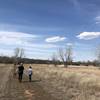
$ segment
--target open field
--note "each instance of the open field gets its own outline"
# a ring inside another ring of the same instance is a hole
[[[49,94],[45,91],[43,90],[42,86],[39,85],[40,80],[35,80],[35,79],[31,82],[28,81],[28,77],[25,75],[24,75],[22,83],[19,83],[19,82],[16,76],[15,78],[13,75],[13,66],[9,64],[9,65],[4,64],[0,64],[0,100],[48,100],[46,99],[51,100],[58,100],[54,98]]]
[[[32,66],[33,70],[33,78],[32,76],[33,81],[31,82],[32,83],[28,82],[27,71],[27,69],[29,65],[25,64],[25,72],[22,83],[19,83],[17,77],[13,77],[12,75],[13,71],[12,73],[13,66],[12,65],[0,64],[0,100],[48,100],[46,99],[51,100],[100,100],[100,69],[97,68],[92,66],[83,66],[79,67],[75,66],[69,66],[68,68],[60,67],[62,66],[56,67],[55,67],[52,65],[47,65],[43,64],[41,65],[37,64],[33,64]]]
[[[75,66],[70,66],[67,68],[59,67],[55,67],[51,65],[47,66],[49,65],[32,65],[33,67],[33,74],[34,72],[33,78],[34,80],[34,77],[37,77],[37,79],[41,79],[42,80],[40,84],[42,85],[44,89],[50,93],[51,95],[55,97],[59,100],[100,100],[100,70],[98,68],[91,66],[83,66],[79,67]],[[28,66],[27,64],[26,66]]]

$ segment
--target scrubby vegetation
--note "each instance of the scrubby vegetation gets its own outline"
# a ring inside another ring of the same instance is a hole
[[[49,93],[56,97],[59,100],[99,100],[100,98],[100,70],[97,69],[97,68],[90,66],[89,67],[83,66],[77,68],[76,66],[71,66],[66,69],[66,68],[59,66],[60,67],[55,67],[51,65],[50,64],[48,68],[48,65],[32,65],[33,67],[33,74],[34,72],[33,78],[33,80],[36,75],[37,79],[41,79],[42,80],[41,83],[45,90],[49,91]]]

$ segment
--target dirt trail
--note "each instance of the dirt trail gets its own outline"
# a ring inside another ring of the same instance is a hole
[[[10,66],[8,67],[4,66],[0,66],[0,98],[4,96],[6,92],[6,87],[7,83],[9,80],[9,75],[11,71],[12,67]]]
[[[0,67],[0,100],[57,100],[55,99],[49,94],[45,91],[43,89],[40,85],[39,82],[41,80],[35,80],[31,82],[28,82],[28,79],[26,75],[24,75],[23,82],[21,83],[18,82],[17,78],[13,78],[13,76],[11,70],[13,68],[9,67]]]

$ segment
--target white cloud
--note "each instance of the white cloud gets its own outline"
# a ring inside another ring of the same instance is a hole
[[[67,38],[66,37],[54,36],[55,37],[50,37],[45,40],[47,42],[58,42],[63,41]]]
[[[67,43],[67,46],[73,46],[73,44],[71,43]]]
[[[31,40],[32,38],[32,40],[36,38],[38,36],[26,33],[18,32],[12,32],[0,31],[0,43],[8,45],[12,45],[15,44],[13,45],[18,44],[22,44]]]
[[[95,17],[96,24],[100,24],[100,16],[96,16],[98,17]]]
[[[39,44],[35,43],[37,44],[33,43],[34,44],[30,43],[26,43],[25,45],[30,48],[41,48],[46,49],[50,48],[48,49],[53,48],[59,47],[57,45],[51,44],[44,44],[40,43],[42,44]]]
[[[25,55],[26,57],[37,58],[43,58],[44,60],[44,55],[46,55],[48,59],[49,56],[47,55],[51,55],[52,51],[53,53],[59,45],[52,44],[48,43],[42,43],[42,40],[40,44],[39,38],[40,40],[40,35],[28,34],[29,33],[18,32],[14,32],[0,31],[0,54],[6,55],[8,56],[12,56],[14,52],[14,50],[16,47],[23,48],[25,51]],[[39,44],[38,42],[39,40]]]
[[[34,48],[45,48],[43,49],[52,48],[56,48],[57,46],[58,45],[43,43],[34,43],[34,42],[37,38],[39,40],[38,36],[39,37],[40,36],[31,34],[19,32],[8,32],[0,31],[0,44],[10,46],[14,45],[13,46],[15,45],[16,47],[16,45],[20,47],[23,46],[21,47]]]
[[[76,37],[80,39],[88,40],[100,37],[100,32],[83,32],[81,33]]]
[[[58,45],[50,44],[38,43],[34,43],[35,40],[39,38],[38,37],[40,36],[31,34],[19,32],[10,32],[0,31],[0,44],[5,45],[16,45],[20,47],[23,46],[21,47],[34,48],[45,48],[43,49],[50,48],[56,48],[57,46]]]

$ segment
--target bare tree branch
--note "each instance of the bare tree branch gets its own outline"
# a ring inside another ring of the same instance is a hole
[[[55,67],[56,66],[57,66],[58,61],[57,56],[54,52],[52,56],[52,61]]]
[[[15,48],[14,51],[14,57],[15,61],[13,62],[17,63],[20,62],[23,57],[25,56],[24,49],[22,48]],[[18,61],[19,58],[20,61]]]
[[[73,47],[69,46],[68,47],[64,49],[60,48],[59,48],[58,52],[59,56],[65,67],[67,67],[68,64],[71,64],[72,60],[72,48]]]

